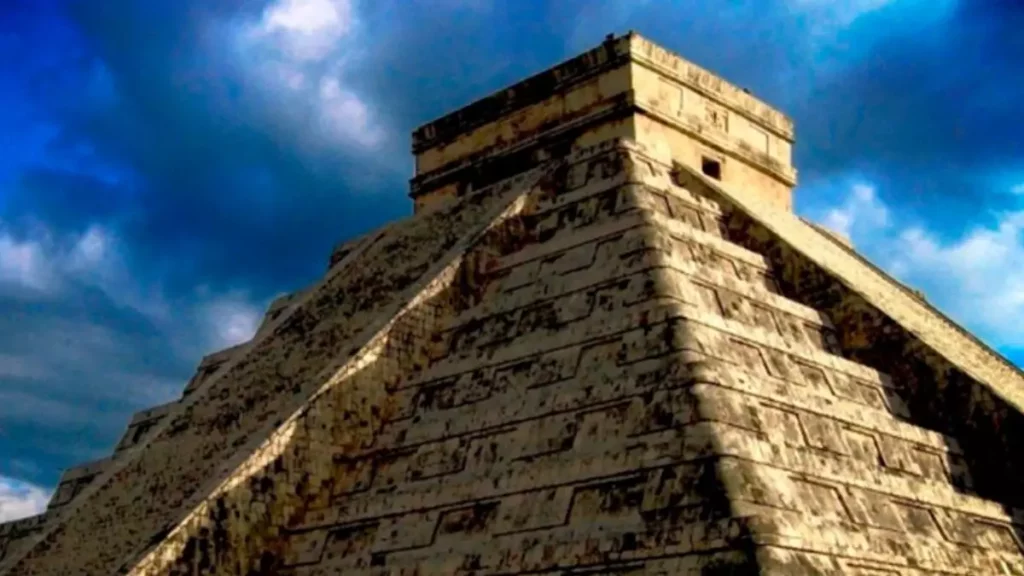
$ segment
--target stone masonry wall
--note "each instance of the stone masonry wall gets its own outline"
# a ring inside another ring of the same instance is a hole
[[[673,239],[652,226],[651,193],[637,179],[645,168],[620,149],[609,155],[569,166],[557,196],[528,200],[529,212],[496,234],[513,237],[488,257],[467,255],[468,271],[457,273],[455,314],[430,338],[431,361],[417,374],[400,371],[396,380],[378,375],[359,380],[381,408],[379,423],[359,427],[364,445],[342,453],[332,488],[311,491],[302,513],[277,532],[261,569],[267,573],[317,574],[350,573],[515,573],[577,568],[602,571],[696,573],[748,566],[753,562],[750,517],[734,515],[727,497],[729,469],[718,460],[711,425],[724,403],[710,387],[694,388],[692,365],[705,357],[686,316],[695,316],[702,294],[681,281],[687,271],[714,286],[717,271],[712,260],[673,259]],[[182,554],[175,573],[238,573],[232,566]],[[785,307],[805,335],[826,342],[826,331],[811,311],[792,305]],[[701,220],[696,199],[674,203],[680,217],[696,213],[698,226],[718,226],[712,214]],[[746,253],[748,280],[761,287],[772,282]],[[212,523],[205,550],[216,549],[215,528],[231,522]],[[340,445],[306,436],[291,445]],[[336,421],[303,430],[345,428]],[[364,397],[348,383],[345,397]],[[280,466],[283,479],[298,461]],[[329,411],[344,420],[345,410]]]
[[[338,266],[269,333],[258,339],[219,373],[202,383],[130,458],[124,459],[86,489],[81,503],[73,503],[58,523],[49,528],[45,539],[26,556],[9,567],[12,574],[85,574],[114,573],[126,561],[125,569],[160,542],[238,467],[264,440],[369,343],[367,339],[391,320],[401,307],[423,288],[424,276],[437,267],[467,234],[493,220],[501,207],[532,174],[524,174],[474,195],[456,206],[416,217],[392,229],[348,266]]]
[[[907,290],[894,281],[866,285],[874,271],[862,260],[836,266],[842,277],[826,271],[806,255],[834,240],[817,234],[817,245],[792,244],[776,235],[767,224],[719,194],[712,183],[691,172],[657,185],[666,190],[688,189],[717,199],[727,240],[759,254],[785,299],[811,307],[836,327],[828,347],[835,357],[808,362],[791,351],[780,364],[770,344],[750,359],[749,372],[773,375],[770,380],[714,367],[705,378],[748,393],[730,417],[734,426],[760,432],[756,436],[734,429],[722,434],[722,443],[743,462],[746,476],[754,479],[748,493],[733,495],[733,504],[759,511],[766,519],[760,530],[762,569],[777,567],[785,573],[946,574],[1024,574],[1021,541],[1021,413],[1000,395],[1020,378],[1020,372],[984,385],[967,377],[953,362],[971,366],[963,357],[988,353],[980,345],[952,348],[941,354],[868,302],[863,293],[885,294],[891,301]],[[729,311],[730,303],[718,301],[725,313],[774,332],[787,328],[766,323],[754,309]],[[932,311],[930,339],[950,329],[951,323]],[[787,214],[770,221],[773,229],[807,226]],[[783,416],[767,419],[759,395],[771,405],[788,404]],[[836,244],[842,254],[850,254],[848,247]],[[867,271],[854,271],[857,263]]]
[[[0,524],[0,562],[24,551],[41,532],[44,526],[50,519],[52,514],[44,513],[39,515]]]
[[[687,342],[678,316],[679,300],[662,278],[662,258],[644,212],[638,211],[635,167],[624,150],[612,149],[595,158],[585,158],[560,173],[562,184],[527,196],[522,214],[495,227],[467,254],[439,292],[423,294],[388,336],[388,342],[358,374],[332,388],[339,395],[320,398],[287,439],[286,455],[211,506],[202,528],[188,530],[194,537],[161,561],[135,567],[138,574],[238,574],[246,569],[230,551],[245,545],[246,534],[258,532],[259,574],[522,572],[569,566],[659,567],[672,573],[746,562],[744,519],[732,517],[716,476],[712,438],[702,429],[700,400],[686,389]]]
[[[804,256],[699,178],[680,179],[636,144],[619,142],[576,153],[535,186],[526,186],[487,226],[429,278],[373,337],[350,349],[345,369],[302,389],[303,406],[242,461],[232,462],[224,483],[187,504],[189,512],[120,568],[135,575],[281,574],[288,575],[351,574],[852,574],[857,575],[1024,574],[1016,451],[1018,413]],[[14,574],[113,573],[115,556],[85,552],[103,542],[82,542],[77,565],[39,547]],[[336,322],[356,323],[373,292],[341,292],[298,306],[296,313],[337,307]],[[219,391],[245,396],[255,383],[229,367],[192,394],[226,403]],[[95,524],[128,544],[146,520],[123,506],[127,534],[102,521],[103,509],[90,507]],[[158,485],[155,468],[134,468],[138,473],[116,498]],[[158,432],[147,450],[163,458],[183,441],[170,429]],[[262,354],[273,357],[317,333],[310,321],[298,339],[277,338]],[[229,437],[239,428],[213,428],[201,411],[180,425]],[[260,383],[274,396],[289,391],[266,378]],[[51,541],[67,553],[71,545],[59,532]],[[386,237],[374,257],[391,254]]]
[[[882,372],[844,358],[843,337],[826,314],[783,295],[773,262],[733,242],[720,204],[671,183],[668,168],[630,152],[622,162],[628,178],[574,189],[598,172],[616,173],[615,162],[570,166],[561,196],[539,203],[523,224],[531,242],[494,265],[478,299],[444,330],[445,347],[420,375],[402,379],[389,394],[390,410],[374,439],[376,447],[349,464],[360,480],[316,513],[287,527],[288,548],[305,551],[277,569],[284,574],[490,574],[591,572],[829,574],[1012,574],[1024,569],[1012,517],[1003,506],[960,489],[974,480],[957,439],[912,424],[906,390]]]
[[[558,195],[539,201],[523,220],[522,248],[497,259],[464,310],[440,333],[441,348],[423,373],[403,379],[389,392],[394,410],[384,420],[374,448],[352,462],[359,483],[334,498],[324,510],[288,527],[289,536],[304,553],[278,572],[286,574],[482,574],[549,573],[576,568],[599,572],[692,573],[746,562],[750,557],[743,547],[747,530],[743,519],[731,517],[713,458],[713,441],[702,422],[700,399],[687,389],[688,342],[678,313],[680,303],[662,274],[663,261],[645,212],[639,211],[635,166],[626,150],[619,149],[598,158],[569,165]]]

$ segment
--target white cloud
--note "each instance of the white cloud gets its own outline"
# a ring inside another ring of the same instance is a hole
[[[251,77],[265,93],[275,113],[307,134],[314,134],[330,143],[350,143],[362,148],[374,148],[384,141],[386,134],[380,125],[377,111],[350,86],[342,81],[350,64],[357,56],[356,35],[359,23],[353,0],[276,0],[269,5],[258,19],[236,24],[232,50],[245,74]]]
[[[40,487],[10,478],[0,476],[0,523],[24,518],[38,514],[44,511],[50,496],[50,492]]]
[[[206,333],[206,340],[215,349],[223,349],[249,340],[255,333],[263,317],[263,307],[256,306],[244,293],[236,292],[210,299],[201,305],[198,310],[199,320]]]
[[[8,296],[26,299],[55,301],[68,296],[85,285],[100,290],[117,306],[136,311],[168,335],[179,353],[188,356],[227,347],[250,339],[262,318],[265,303],[252,301],[245,292],[235,290],[219,291],[201,287],[183,298],[169,298],[161,284],[143,284],[131,271],[131,263],[124,258],[127,251],[115,233],[96,224],[79,234],[59,237],[44,226],[37,225],[29,232],[18,236],[7,230],[0,221],[0,289],[5,288]],[[27,376],[40,370],[39,365],[0,350],[0,374]],[[79,343],[91,338],[89,343],[93,348],[102,343],[94,341],[97,336],[110,337],[102,331],[90,330],[88,326],[77,326],[69,331]]]
[[[105,259],[109,256],[111,248],[111,239],[109,235],[104,229],[97,226],[92,226],[76,240],[70,255],[70,265],[76,269],[91,270],[101,265]]]
[[[157,292],[143,289],[135,280],[123,258],[123,250],[115,233],[96,224],[78,234],[58,235],[42,224],[36,224],[24,233],[15,234],[0,221],[0,288],[15,288],[21,297],[38,298],[56,298],[67,292],[76,283],[95,287],[107,294],[115,303],[135,310],[151,318],[165,317],[170,313],[167,304]]]
[[[350,91],[343,88],[336,78],[325,78],[321,80],[319,95],[322,114],[323,127],[329,132],[343,135],[354,141],[367,147],[374,147],[382,141],[384,134],[373,122],[369,108],[359,97]]]
[[[877,197],[875,188],[867,184],[857,183],[852,186],[849,195],[841,206],[828,210],[821,222],[832,230],[848,238],[852,238],[854,234],[862,230],[882,228],[889,224],[889,210]]]
[[[910,227],[899,234],[897,264],[909,278],[918,279],[956,317],[986,333],[998,344],[1017,347],[1024,346],[1024,268],[1024,211],[999,214],[993,227],[974,227],[958,239],[944,240],[936,233],[920,227]]]
[[[902,281],[924,292],[934,304],[996,346],[1019,347],[1024,343],[1024,277],[1024,211],[1012,211],[994,215],[993,224],[975,226],[957,237],[951,237],[896,212],[877,197],[872,186],[862,184],[851,186],[841,206],[820,211],[815,219],[841,232],[848,232],[854,243],[870,258]]]
[[[335,47],[336,43],[352,30],[354,18],[353,6],[349,0],[279,0],[267,7],[260,22],[252,30],[256,36],[270,36],[290,58],[296,61],[319,61],[326,57]]]
[[[102,262],[109,242],[104,231],[99,227],[91,228],[81,235],[72,235],[57,239],[48,228],[38,224],[21,234],[16,234],[0,222],[0,284],[15,285],[21,288],[42,293],[49,293],[57,290],[68,274],[75,272],[89,273]]]
[[[42,239],[32,239],[18,238],[6,231],[0,231],[0,283],[12,284],[35,291],[46,291],[51,287],[52,279]]]
[[[56,236],[45,226],[38,223],[19,235],[0,222],[0,285],[11,285],[40,294],[51,294],[59,290],[66,279],[72,275],[92,276],[101,273],[111,252],[113,240],[103,228],[95,226],[78,235]]]

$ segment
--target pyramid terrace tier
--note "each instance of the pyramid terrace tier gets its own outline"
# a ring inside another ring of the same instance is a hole
[[[997,393],[1020,374],[996,382],[966,375],[967,344],[923,343],[934,334],[911,334],[878,309],[905,292],[896,283],[866,289],[861,276],[829,271],[814,263],[813,246],[789,243],[705,179],[682,180],[660,156],[631,142],[611,142],[572,154],[455,206],[398,224],[287,307],[282,319],[196,388],[117,473],[94,481],[34,549],[13,555],[11,574],[387,574],[744,573],[781,574],[1011,574],[1024,572],[1020,414]],[[820,241],[832,241],[795,217],[788,217]],[[941,316],[931,315],[933,333],[943,332]]]

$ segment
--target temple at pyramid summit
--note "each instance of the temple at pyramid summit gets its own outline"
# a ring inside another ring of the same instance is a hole
[[[177,401],[137,413],[109,458],[67,470],[45,514],[0,526],[0,574],[15,576],[134,575],[443,575],[724,574],[902,576],[1024,574],[1024,373],[866,259],[846,239],[794,214],[793,123],[754,96],[631,32],[415,130],[411,217],[337,247],[318,283],[273,303],[253,340],[205,358]]]

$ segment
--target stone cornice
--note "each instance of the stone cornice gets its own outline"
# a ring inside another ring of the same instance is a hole
[[[603,72],[624,65],[629,59],[628,44],[623,37],[607,40],[596,48],[466,106],[414,130],[412,137],[412,150],[414,154],[451,140],[464,133],[521,109],[549,98],[571,86],[581,83]]]
[[[720,104],[780,137],[791,141],[793,137],[793,124],[792,120],[740,88],[646,39],[631,32],[623,36],[609,38],[600,46],[417,128],[412,134],[412,150],[415,155],[427,149],[452,141],[460,135],[551,97],[553,95],[631,61],[649,68],[683,85]]]
[[[769,130],[780,137],[792,141],[794,136],[794,127],[791,119],[745,91],[703,68],[692,63],[639,35],[633,33],[626,36],[629,46],[630,59],[676,81],[755,123]]]

